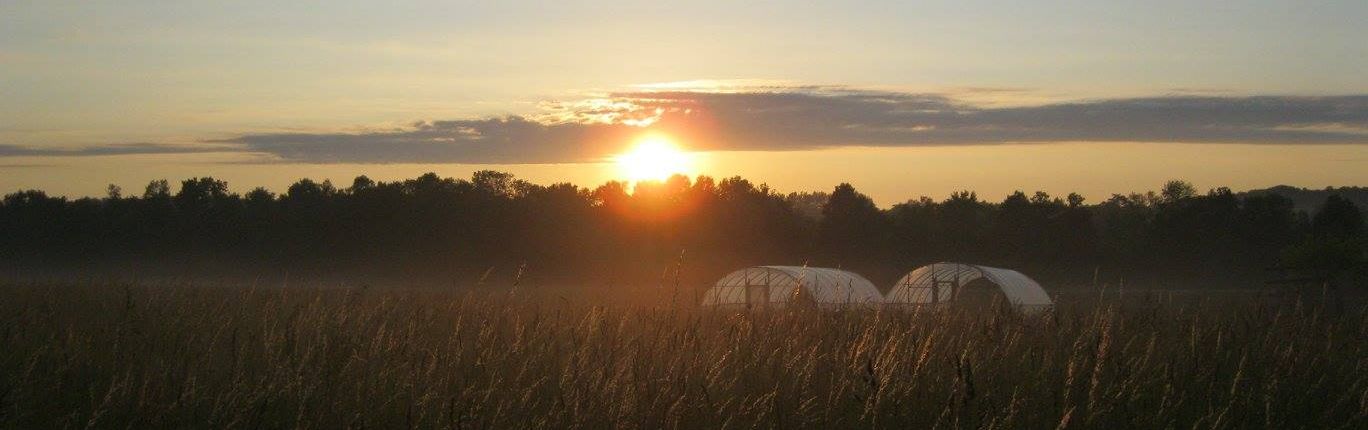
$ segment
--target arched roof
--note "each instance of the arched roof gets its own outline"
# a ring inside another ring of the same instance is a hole
[[[705,292],[703,305],[746,304],[746,286],[768,286],[768,301],[776,303],[788,302],[800,286],[811,299],[821,304],[882,303],[883,297],[872,283],[860,275],[851,272],[829,268],[794,266],[755,266],[734,271],[725,276]]]
[[[1046,307],[1054,305],[1049,296],[1038,283],[1025,275],[1013,270],[977,265],[949,262],[939,262],[917,268],[902,277],[889,292],[886,301],[890,303],[902,303],[925,304],[948,301],[951,295],[951,283],[957,282],[959,286],[983,277],[999,287],[1010,303],[1023,307]],[[936,281],[943,282],[936,286]]]

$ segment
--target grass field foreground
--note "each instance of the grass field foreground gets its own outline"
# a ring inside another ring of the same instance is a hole
[[[978,310],[824,312],[795,310],[742,313],[706,311],[670,298],[607,302],[537,291],[485,293],[378,288],[224,287],[82,283],[61,285],[23,284],[0,287],[0,427],[433,428],[536,427],[906,428],[1362,428],[1368,425],[1368,313],[1363,305],[1312,298],[1134,294],[1122,299],[1064,301],[1054,312],[1031,318]]]

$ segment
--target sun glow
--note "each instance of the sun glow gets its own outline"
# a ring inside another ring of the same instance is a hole
[[[631,150],[616,157],[616,162],[621,173],[627,179],[632,181],[653,180],[663,180],[675,174],[688,174],[692,168],[692,155],[682,150],[667,137],[658,135],[644,137],[634,145]]]

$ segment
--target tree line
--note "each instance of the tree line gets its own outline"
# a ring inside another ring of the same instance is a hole
[[[852,269],[883,285],[910,268],[936,261],[960,261],[1015,268],[1041,280],[1059,284],[1092,284],[1100,281],[1163,285],[1248,285],[1293,273],[1354,284],[1363,279],[1368,241],[1361,210],[1348,200],[1332,194],[1312,213],[1296,210],[1290,199],[1273,193],[1238,195],[1223,187],[1200,193],[1189,182],[1171,181],[1157,191],[1117,195],[1093,204],[1076,194],[1059,197],[1043,192],[1015,192],[996,202],[964,190],[941,200],[923,197],[882,209],[848,183],[827,192],[782,193],[743,178],[675,177],[656,182],[609,182],[592,189],[565,183],[540,186],[497,171],[478,171],[468,179],[446,178],[430,173],[408,180],[385,182],[358,177],[346,188],[302,178],[279,195],[261,187],[236,195],[225,181],[207,177],[185,179],[174,193],[168,180],[151,181],[140,195],[127,196],[112,184],[106,197],[69,199],[30,189],[6,195],[0,205],[0,259],[14,271],[30,268],[80,268],[98,265],[145,267],[150,270],[228,267],[244,270],[439,276],[473,282],[493,277],[559,282],[638,283],[647,280],[705,283],[733,268],[757,264],[804,264]]]

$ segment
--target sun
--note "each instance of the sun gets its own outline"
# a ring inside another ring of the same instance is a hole
[[[622,175],[632,181],[654,180],[658,181],[666,179],[672,175],[690,172],[692,159],[690,154],[682,150],[667,137],[660,135],[651,135],[641,139],[628,151],[616,157],[616,162]]]

